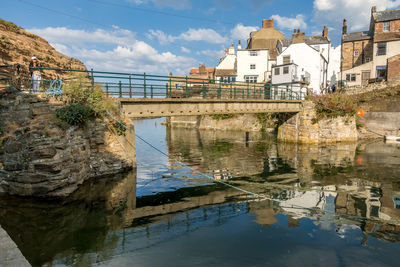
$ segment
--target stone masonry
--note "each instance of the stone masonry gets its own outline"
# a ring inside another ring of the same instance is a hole
[[[358,135],[355,121],[355,117],[343,117],[324,119],[316,122],[316,114],[313,102],[307,101],[304,102],[302,111],[292,117],[278,128],[278,140],[285,142],[291,142],[308,144],[329,143],[348,141],[358,141]]]
[[[79,185],[89,178],[117,174],[131,169],[135,164],[135,156],[128,157],[124,148],[121,144],[123,140],[111,131],[110,124],[103,120],[90,121],[85,127],[68,126],[63,129],[55,122],[54,110],[60,106],[58,102],[51,103],[45,99],[36,96],[24,94],[20,94],[0,98],[0,125],[3,130],[2,143],[0,147],[0,193],[4,193],[29,196],[37,196],[46,197],[51,196],[64,197],[76,190]]]

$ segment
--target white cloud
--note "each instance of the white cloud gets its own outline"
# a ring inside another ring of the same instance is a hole
[[[333,26],[341,25],[343,19],[347,19],[350,31],[355,31],[368,30],[372,6],[377,6],[378,11],[388,9],[395,8],[400,6],[400,0],[326,0],[314,0],[314,20],[321,25],[325,24]]]
[[[163,31],[159,30],[150,30],[148,31],[150,32],[145,35],[151,40],[155,39],[154,38],[158,40],[160,44],[165,45],[166,45],[174,41],[175,39],[176,38],[170,35],[165,34]]]
[[[176,40],[195,41],[202,41],[214,44],[220,44],[226,42],[227,38],[222,36],[213,29],[204,29],[191,29],[177,36],[169,35],[160,30],[149,30],[149,33],[145,35],[150,39],[156,39],[162,44],[167,44]]]
[[[294,18],[282,17],[279,15],[272,15],[271,18],[275,20],[276,23],[278,28],[285,29],[296,29],[300,28],[301,29],[306,29],[307,27],[307,23],[304,21],[306,16],[299,14]]]
[[[181,49],[182,52],[185,53],[190,53],[191,51],[191,50],[187,48],[182,46]]]
[[[218,59],[225,55],[225,51],[221,50],[201,50],[196,53],[197,55],[201,55],[209,57],[214,59]]]
[[[330,10],[332,10],[335,6],[335,2],[337,1],[325,0],[315,0],[314,3],[314,8],[321,11]]]
[[[147,72],[167,75],[171,71],[177,75],[184,74],[197,62],[194,58],[176,55],[170,52],[160,52],[145,42],[134,39],[135,34],[127,30],[120,29],[115,26],[113,30],[107,31],[98,29],[92,32],[83,30],[76,30],[63,27],[56,28],[34,29],[34,32],[49,40],[50,44],[58,51],[69,56],[77,58],[83,61],[88,68],[93,68],[96,70],[133,72]]]
[[[177,39],[182,39],[188,41],[204,41],[210,43],[218,44],[223,43],[227,41],[227,38],[222,36],[212,29],[207,29],[201,28],[203,29],[190,29],[186,32],[181,34]]]
[[[149,3],[150,2],[152,3],[159,8],[168,7],[176,9],[189,9],[192,7],[191,2],[190,0],[127,0],[127,2],[130,2],[138,5],[143,4]]]
[[[232,40],[239,40],[248,39],[251,32],[259,29],[259,27],[255,26],[244,26],[243,24],[239,23],[230,31]]]
[[[112,31],[106,31],[102,29],[97,29],[96,31],[90,32],[82,30],[71,29],[64,27],[49,27],[42,29],[35,28],[27,30],[38,35],[46,39],[47,41],[57,43],[60,41],[65,44],[76,44],[83,45],[89,43],[102,43],[113,44],[128,45],[135,41],[135,33],[125,29],[121,29],[115,26],[114,26]]]

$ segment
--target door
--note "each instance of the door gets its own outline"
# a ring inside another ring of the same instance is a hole
[[[370,71],[363,71],[362,74],[362,78],[361,76],[362,82],[362,86],[366,86],[368,83],[369,78],[370,80]]]

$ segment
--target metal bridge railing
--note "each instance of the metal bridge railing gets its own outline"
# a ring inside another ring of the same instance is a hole
[[[38,69],[43,72],[48,71],[54,71],[63,77],[69,77],[63,79],[63,86],[81,77],[80,86],[87,87],[100,86],[105,94],[110,97],[125,98],[191,98],[214,99],[261,99],[284,100],[303,100],[307,94],[307,89],[305,85],[299,84],[282,84],[260,83],[233,82],[228,84],[220,81],[187,76],[170,76],[154,75],[145,73],[141,74],[133,73],[109,72],[89,70],[57,69],[58,68],[30,68],[33,69]],[[46,87],[50,81],[42,80],[42,87]]]

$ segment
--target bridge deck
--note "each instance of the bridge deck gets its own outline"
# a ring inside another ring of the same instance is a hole
[[[194,98],[182,99],[160,98],[147,99],[137,98],[120,98],[119,101],[122,109],[128,117],[149,117],[172,116],[205,115],[221,114],[256,113],[296,113],[300,111],[302,101],[296,100],[275,100],[253,99],[201,99]]]

